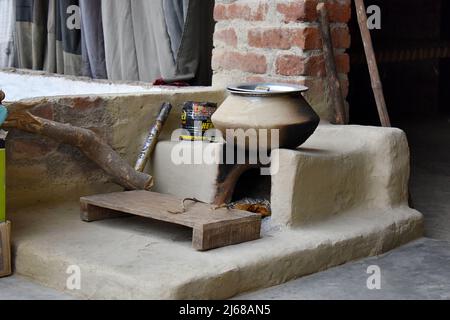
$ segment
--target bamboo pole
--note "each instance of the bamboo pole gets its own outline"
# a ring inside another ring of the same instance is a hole
[[[168,118],[170,113],[172,109],[172,105],[169,103],[164,103],[161,108],[160,112],[157,118],[155,123],[150,130],[149,134],[146,139],[142,148],[141,152],[139,153],[137,161],[135,166],[135,170],[139,172],[144,172],[146,166],[151,156],[155,149],[158,142],[158,139],[163,129],[165,123]]]
[[[381,123],[383,127],[390,127],[391,123],[388,112],[383,91],[382,83],[380,77],[375,54],[374,51],[371,35],[367,23],[367,19],[366,8],[363,0],[355,0],[355,4],[357,13],[358,21],[360,29],[370,75],[371,79],[372,87],[374,94],[376,102]]]

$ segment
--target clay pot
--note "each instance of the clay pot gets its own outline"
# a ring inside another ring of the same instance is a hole
[[[267,129],[269,133],[268,140],[269,144],[267,149],[272,149],[276,147],[270,144],[271,138],[270,133],[272,129],[279,129],[279,148],[284,148],[295,149],[304,143],[315,131],[321,119],[303,97],[301,94],[309,89],[304,87],[290,85],[261,83],[259,84],[250,84],[234,86],[228,88],[230,94],[212,117],[213,123],[216,129],[220,130],[225,138],[227,129],[242,129],[246,131],[249,129],[255,129],[251,135],[250,130],[244,146],[240,140],[235,138],[235,143],[240,147],[249,150],[254,149],[249,143],[250,139],[258,139],[258,145],[260,140],[260,133],[259,129]],[[254,137],[255,131],[259,133]]]

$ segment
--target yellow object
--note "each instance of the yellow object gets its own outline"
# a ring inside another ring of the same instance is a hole
[[[6,207],[5,184],[5,149],[0,149],[0,223],[2,223],[6,221],[6,211],[5,213]]]

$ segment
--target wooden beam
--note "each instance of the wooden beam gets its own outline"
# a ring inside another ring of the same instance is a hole
[[[367,19],[366,8],[363,0],[355,0],[358,21],[363,43],[370,75],[372,87],[374,94],[380,119],[381,123],[383,127],[391,127],[391,123],[387,108],[383,91],[382,83],[380,77],[375,54],[372,41],[371,35],[367,23]]]
[[[15,129],[44,136],[65,144],[71,145],[77,148],[88,158],[94,162],[108,174],[113,177],[118,184],[129,190],[150,190],[153,186],[153,179],[150,175],[136,171],[125,161],[104,141],[95,133],[90,130],[41,118],[33,115],[28,111],[42,102],[42,100],[38,101],[22,102],[6,105],[9,114],[2,128],[7,129]]]
[[[319,15],[320,26],[322,37],[324,58],[325,62],[330,101],[336,113],[336,123],[342,125],[348,123],[346,108],[346,104],[338,75],[333,44],[332,40],[330,27],[328,19],[328,15],[326,7],[324,3],[319,3],[317,6],[317,11]]]
[[[192,242],[193,248],[199,251],[204,251],[226,246],[259,239],[261,228],[261,215],[243,211],[224,208],[216,208],[210,205],[193,200],[184,200],[168,195],[145,191],[129,191],[81,198],[81,216],[84,221],[93,221],[118,217],[122,214],[130,214],[193,228],[193,235]]]

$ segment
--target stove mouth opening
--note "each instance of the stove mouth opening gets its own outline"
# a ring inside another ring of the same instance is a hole
[[[232,198],[232,207],[236,209],[247,211],[255,213],[261,214],[263,218],[271,216],[271,192],[272,180],[270,175],[261,175],[261,171],[259,167],[254,169],[250,169],[242,174],[236,184]]]

